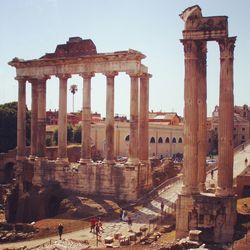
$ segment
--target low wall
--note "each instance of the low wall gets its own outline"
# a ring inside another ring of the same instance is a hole
[[[151,188],[150,183],[152,184],[151,178],[144,174],[149,172],[150,164],[144,164],[132,165],[122,164],[110,165],[102,163],[91,163],[86,165],[74,164],[67,165],[45,160],[46,161],[34,161],[34,174],[31,182],[36,185],[44,185],[55,182],[60,183],[61,187],[64,189],[80,192],[89,195],[97,195],[112,196],[117,199],[128,201],[136,201],[144,189]]]

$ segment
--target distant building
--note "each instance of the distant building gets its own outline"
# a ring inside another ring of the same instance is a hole
[[[245,142],[250,139],[250,111],[248,106],[246,105],[242,105],[244,106],[235,106],[234,109],[234,126],[233,131],[234,147],[235,147]],[[210,149],[210,151],[216,151],[218,146],[218,128],[219,110],[219,106],[215,106],[215,108],[213,112],[212,113],[212,117],[208,119],[208,120],[210,124],[208,127],[208,146]]]

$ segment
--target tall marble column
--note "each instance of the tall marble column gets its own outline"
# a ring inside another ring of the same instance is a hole
[[[149,102],[149,79],[152,75],[145,73],[140,78],[140,104],[139,125],[139,157],[140,161],[148,161],[149,153],[149,139],[148,122]]]
[[[205,192],[206,169],[207,142],[207,102],[206,104],[207,96],[207,92],[206,71],[206,67],[207,41],[199,41],[198,44],[198,99],[197,97],[198,103],[198,123],[199,121],[198,128],[198,183],[200,192]]]
[[[31,112],[31,142],[30,149],[31,147],[29,159],[32,160],[34,160],[36,156],[37,152],[37,130],[38,122],[37,124],[38,112],[38,84],[37,79],[30,79],[29,82],[31,83],[32,93]]]
[[[219,40],[220,54],[221,71],[220,72],[220,85],[219,108],[219,118],[218,145],[219,149],[218,170],[218,180],[216,194],[218,196],[229,196],[234,194],[232,189],[233,183],[233,125],[234,105],[233,82],[233,69],[234,49],[235,45],[236,37],[232,37]]]
[[[184,40],[183,38],[182,42],[184,46],[185,62],[185,69],[184,92],[184,130],[184,164],[183,168],[184,172],[183,177],[183,183],[182,194],[190,194],[197,193],[198,191],[197,174],[198,170],[197,161],[197,155],[198,151],[197,142],[198,120],[198,111],[197,96],[198,92],[197,75],[197,43],[192,40]]]
[[[106,94],[106,121],[105,119],[106,125],[105,131],[106,133],[106,138],[105,151],[104,153],[105,157],[104,161],[107,163],[112,164],[114,163],[114,77],[119,73],[115,72],[107,72],[105,73],[107,81]]]
[[[17,124],[17,154],[16,158],[17,160],[21,160],[25,159],[26,147],[26,79],[22,77],[16,77],[16,80],[18,80],[18,105]]]
[[[58,74],[57,76],[59,79],[59,102],[58,123],[58,153],[57,162],[63,163],[64,162],[68,163],[67,150],[67,81],[71,76],[68,74]]]
[[[83,83],[83,98],[82,119],[82,127],[81,154],[80,163],[83,164],[90,162],[91,162],[91,77],[95,76],[94,75],[94,74],[95,73],[92,72],[88,73],[84,73],[80,75],[83,77],[84,82]]]
[[[137,74],[129,73],[130,79],[131,79],[130,98],[130,128],[129,147],[129,157],[127,163],[130,164],[138,164],[139,160],[138,155],[138,141],[139,137],[138,128],[138,83],[139,75]]]
[[[46,82],[49,77],[38,78],[38,106],[37,125],[37,156],[36,158],[37,160],[42,159],[46,157]]]

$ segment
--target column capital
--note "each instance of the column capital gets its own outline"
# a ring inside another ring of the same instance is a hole
[[[71,78],[71,74],[59,73],[60,74],[56,74],[56,78],[57,77],[61,80],[68,80],[66,79]]]
[[[91,78],[95,76],[95,72],[84,72],[80,74],[78,74],[82,77],[84,78],[82,79],[87,79]]]
[[[25,76],[16,76],[15,79],[16,80],[20,82],[24,82],[24,84],[27,80],[27,77]]]
[[[29,77],[31,78],[27,78],[27,81],[32,84],[36,84],[38,81],[38,79],[37,78],[33,78]]]
[[[218,40],[220,51],[220,55],[221,59],[230,58],[234,58],[233,53],[234,55],[234,49],[235,45],[236,37],[229,37],[227,38]]]
[[[184,51],[185,59],[197,59],[197,50],[198,42],[193,40],[187,39],[183,39],[179,40],[181,41],[184,47]]]
[[[140,78],[145,79],[147,79],[152,78],[152,74],[146,73],[142,73],[140,76]]]
[[[51,78],[50,77],[49,75],[40,75],[42,76],[37,76],[37,78],[35,78],[39,81],[43,81],[41,82],[46,81]]]
[[[137,77],[137,78],[142,76],[142,73],[141,72],[127,71],[126,74],[127,74],[132,78],[133,77]]]
[[[108,71],[103,73],[106,77],[111,78],[113,78],[118,75],[118,72],[116,71]]]

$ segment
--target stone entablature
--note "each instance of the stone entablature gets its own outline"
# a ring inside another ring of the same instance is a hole
[[[67,81],[73,74],[77,74],[81,76],[83,80],[82,105],[82,139],[80,164],[86,166],[92,165],[91,152],[91,80],[97,72],[106,75],[106,107],[104,161],[105,165],[112,168],[115,163],[114,156],[115,145],[114,142],[114,102],[115,78],[120,72],[124,72],[128,74],[130,78],[130,87],[131,91],[130,100],[130,128],[129,157],[128,161],[125,165],[130,167],[138,175],[143,175],[143,173],[147,173],[148,184],[143,185],[139,185],[140,179],[135,177],[136,185],[134,192],[138,195],[144,188],[151,186],[151,172],[148,157],[148,143],[143,142],[148,140],[148,121],[149,79],[151,76],[147,71],[147,67],[140,62],[146,56],[136,50],[121,51],[110,53],[97,53],[95,45],[90,39],[84,40],[78,37],[74,37],[69,39],[67,43],[62,45],[58,45],[54,53],[47,54],[39,59],[31,60],[25,60],[14,58],[9,64],[16,68],[16,79],[19,83],[18,106],[17,159],[21,170],[24,166],[26,159],[25,151],[26,145],[25,117],[26,97],[26,81],[30,82],[32,88],[31,133],[31,147],[29,160],[33,162],[41,167],[40,178],[47,183],[45,171],[48,165],[46,155],[45,137],[46,129],[46,88],[47,80],[52,76],[56,76],[59,80],[58,138],[58,148],[57,159],[54,166],[56,172],[62,164],[65,166],[69,165],[69,160],[67,154]],[[103,182],[109,187],[111,184],[107,179]],[[130,180],[123,185],[130,185]],[[90,178],[101,178],[99,174],[98,177],[93,176]],[[83,183],[87,184],[89,177]],[[32,178],[26,181],[33,182]],[[142,167],[135,168],[134,165]],[[139,137],[144,139],[139,141]],[[146,164],[146,169],[142,168]],[[36,171],[35,175],[40,173]]]

